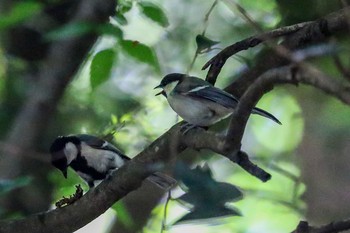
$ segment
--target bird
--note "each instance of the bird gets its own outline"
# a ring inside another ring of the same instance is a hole
[[[202,79],[184,74],[178,73],[172,73],[163,77],[159,85],[153,89],[162,88],[162,91],[156,94],[165,96],[172,109],[183,119],[187,122],[185,125],[186,127],[190,126],[185,132],[195,127],[201,127],[206,128],[226,118],[232,114],[239,101],[236,97],[214,86],[208,82]],[[278,124],[282,124],[275,116],[262,109],[256,107],[252,109],[252,114],[257,114],[270,119]]]
[[[86,134],[75,134],[77,135],[60,136],[55,139],[51,145],[49,150],[51,155],[51,162],[53,166],[60,170],[65,178],[67,178],[67,170],[69,166],[88,184],[89,188],[93,188],[102,181],[107,178],[116,170],[125,164],[130,158],[122,153],[120,150],[107,141],[95,136]],[[167,189],[175,183],[174,179],[162,173],[157,172],[146,178],[163,189]]]

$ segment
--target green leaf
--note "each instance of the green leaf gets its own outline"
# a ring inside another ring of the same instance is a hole
[[[26,20],[27,19],[32,17],[36,14],[40,12],[42,5],[37,2],[33,1],[22,1],[24,2],[20,2],[13,6],[13,7],[10,12],[1,16],[0,19],[0,30],[2,30],[19,23]]]
[[[46,34],[45,38],[50,41],[55,40],[60,40],[75,37],[81,36],[88,33],[92,32],[94,30],[94,26],[92,24],[86,23],[71,23],[65,25]]]
[[[103,24],[97,27],[97,31],[99,34],[115,36],[114,37],[118,39],[123,39],[123,34],[122,30],[118,27],[109,23],[105,24]]]
[[[120,42],[120,44],[123,50],[129,55],[135,59],[141,62],[148,64],[152,66],[156,69],[157,72],[160,72],[160,68],[157,57],[156,56],[153,50],[149,47],[145,45],[140,43],[137,41],[124,40]]]
[[[117,10],[117,14],[124,14],[131,10],[131,9],[133,5],[133,1],[127,0],[119,0],[118,3]]]
[[[124,15],[120,14],[117,13],[113,18],[114,19],[121,25],[123,25],[123,26],[127,24],[128,23],[126,17],[125,19]]]
[[[197,35],[196,37],[197,51],[201,53],[207,52],[211,50],[212,46],[216,45],[217,44],[221,42],[215,41],[214,41],[202,35]]]
[[[121,25],[126,25],[128,23],[126,18],[125,18],[124,14],[131,10],[131,9],[133,5],[132,1],[118,1],[118,5],[117,7],[116,14],[113,18]]]
[[[158,24],[163,27],[167,27],[169,24],[167,17],[163,11],[160,7],[152,3],[148,2],[142,2],[138,4],[141,8],[143,14],[150,19]]]
[[[92,61],[90,68],[90,82],[92,89],[94,89],[108,79],[110,75],[116,55],[114,50],[110,49],[106,49],[99,52],[95,55]]]

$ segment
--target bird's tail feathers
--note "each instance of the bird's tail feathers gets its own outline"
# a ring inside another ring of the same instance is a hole
[[[253,108],[252,113],[255,114],[263,116],[270,119],[279,124],[282,125],[282,124],[276,117],[264,110],[259,108]]]
[[[158,172],[156,172],[148,177],[147,180],[148,180],[156,185],[161,188],[167,190],[169,189],[176,184],[176,180],[173,178],[165,174]]]

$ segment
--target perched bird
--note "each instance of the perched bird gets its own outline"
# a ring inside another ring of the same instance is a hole
[[[178,73],[173,73],[165,76],[161,81],[159,85],[155,87],[164,89],[156,95],[163,94],[167,99],[169,104],[174,111],[188,123],[193,127],[195,126],[206,127],[210,126],[227,117],[232,114],[239,101],[236,97],[220,89],[215,87],[208,82],[199,78]],[[253,108],[252,113],[260,115],[268,118],[279,124],[282,124],[278,119],[271,114],[259,108]]]
[[[130,158],[125,155],[113,145],[106,141],[94,136],[85,134],[77,134],[79,135],[60,136],[55,139],[50,148],[51,158],[52,164],[63,173],[64,177],[67,178],[67,170],[70,166],[82,179],[86,181],[90,188],[94,187],[96,183],[101,181],[110,176],[112,172],[124,165]],[[165,174],[159,173],[155,173],[147,178],[149,180],[162,188],[166,189],[173,185],[175,180]]]

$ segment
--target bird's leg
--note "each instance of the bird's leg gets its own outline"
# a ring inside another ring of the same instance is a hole
[[[196,125],[186,122],[185,122],[180,126],[180,130],[183,134],[184,136],[187,132],[188,133],[189,130],[196,128],[201,128],[205,130],[207,130],[210,128],[206,126],[200,126]]]
[[[193,124],[191,124],[187,122],[185,122],[185,123],[181,125],[180,130],[183,134],[183,135],[187,134],[188,131],[194,128],[200,127]]]
[[[107,180],[111,180],[113,173],[117,170],[119,170],[115,167],[111,167],[108,171],[106,177]]]

